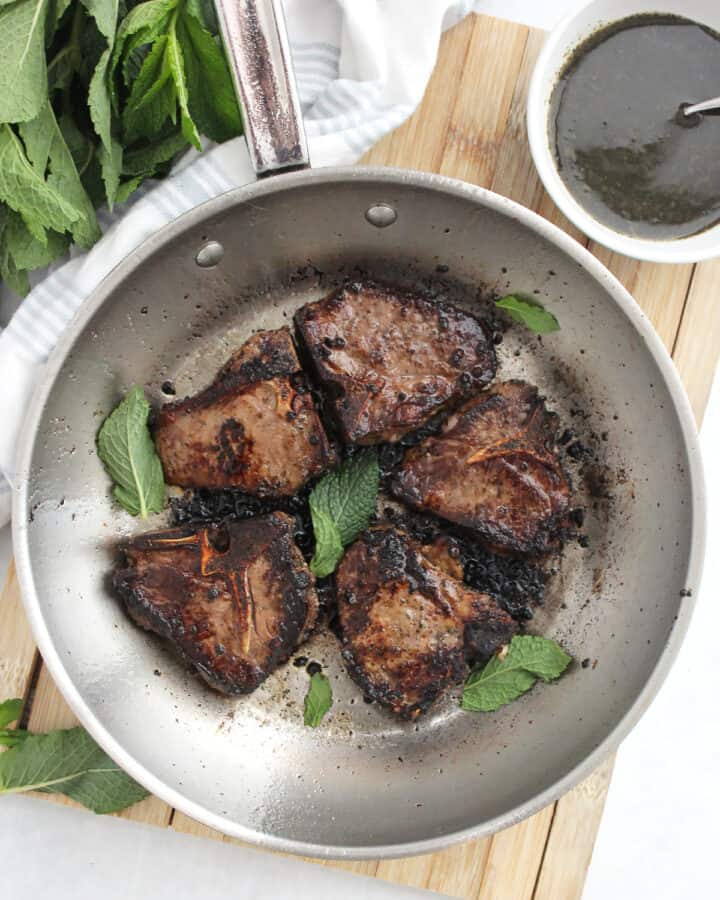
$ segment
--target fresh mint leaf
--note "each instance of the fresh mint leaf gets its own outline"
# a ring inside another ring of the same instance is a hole
[[[109,46],[113,45],[118,24],[119,6],[119,0],[81,0],[82,4],[90,15],[94,20],[100,33],[105,37]]]
[[[325,577],[333,572],[343,555],[344,550],[340,533],[333,519],[321,508],[314,504],[311,498],[310,505],[316,547],[310,566],[311,570],[316,577]]]
[[[45,45],[45,33],[47,10],[47,0],[15,0],[15,2],[0,7],[0,109],[0,123],[15,123],[27,121],[35,117],[47,99],[47,75]]]
[[[314,573],[319,577],[331,574],[342,557],[342,549],[352,542],[367,526],[376,509],[379,486],[379,468],[376,450],[365,450],[345,460],[339,468],[325,476],[312,490],[309,501],[316,544],[315,553],[310,565]],[[332,529],[327,521],[334,523]]]
[[[164,504],[165,488],[162,467],[150,434],[147,423],[150,407],[141,388],[136,386],[129,391],[125,398],[106,419],[101,428],[98,437],[99,456],[115,484],[113,494],[120,505],[133,515],[139,515],[143,518],[162,509]]]
[[[167,35],[157,39],[145,60],[134,83],[123,113],[124,139],[128,145],[142,137],[154,139],[168,119],[175,120],[176,114],[176,91],[166,59]]]
[[[122,77],[125,88],[130,88],[140,71],[143,63],[151,49],[152,43],[146,41],[144,35],[140,33],[132,36],[127,42],[122,63]],[[113,102],[116,112],[119,107],[117,84],[117,79],[115,75],[112,80],[113,90]]]
[[[27,271],[21,271],[16,268],[10,259],[3,259],[2,249],[0,247],[0,279],[13,291],[21,297],[26,296],[30,291],[29,277]]]
[[[538,636],[522,635],[513,638],[505,652],[492,657],[484,667],[475,669],[467,679],[461,701],[462,708],[466,710],[487,712],[494,711],[518,698],[529,690],[539,678],[547,682],[558,678],[573,659],[555,641]]]
[[[29,279],[26,271],[18,270],[10,254],[8,246],[8,226],[10,218],[16,214],[4,204],[0,202],[0,279],[10,288],[21,296],[25,296],[29,290]]]
[[[147,176],[145,172],[142,174],[131,178],[121,183],[118,189],[116,199],[116,203],[124,203],[137,189],[143,182]]]
[[[340,534],[343,545],[347,546],[366,528],[370,519],[375,512],[379,485],[379,468],[377,454],[373,448],[360,452],[347,459],[335,470],[327,475],[315,486],[310,496],[310,503],[328,514],[334,521]]]
[[[128,44],[130,38],[137,38],[132,45],[151,44],[156,38],[167,30],[171,14],[177,6],[178,0],[147,0],[132,8],[125,17],[117,30],[111,62],[111,72],[115,72],[122,56],[132,49]]]
[[[46,122],[45,112],[49,107],[49,103],[46,103],[35,118],[26,123],[21,123],[17,128],[25,147],[26,155],[36,171],[44,179],[47,171],[53,139],[53,130],[43,126]]]
[[[179,132],[174,132],[165,138],[143,148],[125,153],[123,165],[125,175],[146,175],[155,171],[158,165],[170,160],[187,147],[187,142],[183,134]]]
[[[177,32],[177,18],[172,21],[167,38],[166,60],[174,82],[181,115],[181,130],[188,141],[198,150],[202,149],[199,133],[190,113],[189,104],[189,95],[186,77],[184,56]]]
[[[329,679],[323,673],[314,673],[311,678],[310,684],[304,700],[304,725],[311,727],[318,727],[331,707],[333,702],[331,685]]]
[[[30,791],[61,793],[82,804],[96,813],[112,813],[123,809],[147,797],[147,792],[120,769],[80,726],[72,729],[52,731],[46,734],[28,734],[23,740],[0,755],[0,795]]]
[[[565,652],[559,644],[553,640],[539,636],[521,635],[513,638],[509,647],[508,653],[504,661],[508,666],[520,666],[530,673],[546,682],[554,680],[560,676],[572,660],[571,656]]]
[[[199,130],[216,142],[222,142],[242,133],[242,123],[234,89],[224,53],[217,39],[201,25],[197,18],[187,12],[187,7],[177,25],[185,66],[188,88],[188,101],[190,113]]]
[[[66,230],[70,231],[82,214],[56,190],[52,188],[36,170],[27,158],[20,140],[11,127],[6,124],[0,126],[0,199],[13,209],[20,213],[30,231],[43,244],[44,229],[51,229],[61,232]]]
[[[30,733],[22,729],[0,729],[0,746],[9,747],[14,747],[19,745],[26,739],[29,734]]]
[[[108,205],[111,211],[116,201],[116,197],[119,187],[122,169],[123,147],[118,141],[112,138],[109,145],[101,144],[97,151],[97,158],[100,164],[103,184]]]
[[[497,307],[506,311],[511,318],[519,322],[535,333],[542,335],[559,330],[560,326],[557,318],[540,304],[521,298],[515,295],[509,295],[494,302]]]
[[[117,34],[111,65],[111,74],[110,78],[113,107],[118,111],[120,104],[118,89],[119,83],[118,68],[121,69],[123,83],[126,88],[130,88],[139,75],[143,64],[155,41],[160,37],[166,35],[172,14],[178,4],[178,0],[148,0],[134,7],[123,20]]]
[[[218,36],[219,32],[219,28],[215,6],[213,0],[186,0],[184,8],[187,14],[193,16],[204,29],[214,36]]]
[[[20,698],[6,701],[0,704],[0,746],[11,747],[16,746],[24,740],[28,733],[24,730],[13,728],[8,728],[9,725],[19,719],[21,714],[23,702]]]
[[[36,118],[29,122],[20,125],[19,129],[27,150],[28,155],[39,174],[44,174],[46,165],[50,168],[45,182],[81,214],[72,224],[69,229],[75,242],[82,247],[89,248],[99,239],[101,233],[97,221],[94,208],[83,186],[72,156],[49,101],[42,109]]]
[[[14,699],[10,699],[0,703],[0,728],[5,728],[20,718],[23,702],[19,697]]]
[[[21,216],[10,209],[4,240],[7,246],[7,252],[17,271],[32,270],[45,266],[62,256],[67,251],[69,244],[69,238],[65,235],[52,231],[45,232],[46,244],[42,243],[30,232]]]
[[[88,93],[88,106],[93,126],[101,142],[98,153],[108,204],[112,210],[119,184],[122,167],[122,145],[116,140],[110,89],[110,63],[113,50],[119,10],[119,0],[82,0],[83,4],[94,20],[107,45],[97,63],[90,82]]]

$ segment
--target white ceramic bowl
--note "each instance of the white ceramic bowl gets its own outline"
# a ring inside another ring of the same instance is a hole
[[[720,31],[720,0],[592,0],[587,5],[561,22],[550,34],[536,63],[529,90],[527,117],[529,143],[535,164],[547,191],[568,219],[592,239],[616,251],[631,257],[657,262],[676,263],[696,262],[720,255],[720,224],[693,236],[672,240],[647,240],[623,234],[603,225],[578,203],[560,178],[549,141],[549,108],[552,92],[565,62],[576,47],[598,28],[618,20],[640,13],[664,13],[680,15]]]

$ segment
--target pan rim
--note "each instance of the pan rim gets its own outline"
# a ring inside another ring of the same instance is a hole
[[[283,174],[226,192],[181,215],[138,246],[101,281],[84,303],[51,353],[32,398],[18,444],[16,472],[18,485],[14,491],[12,517],[14,557],[23,603],[37,645],[61,693],[88,732],[123,769],[156,796],[203,824],[262,848],[318,858],[355,860],[402,857],[434,852],[469,839],[488,836],[529,817],[556,800],[593,772],[617,747],[643,715],[663,683],[683,642],[696,601],[705,550],[706,512],[703,469],[694,414],[674,363],[647,316],[620,282],[596,257],[555,225],[515,201],[484,188],[444,176],[405,169],[354,166],[326,168]],[[27,505],[30,465],[43,410],[66,357],[94,314],[133,270],[180,233],[221,212],[272,193],[341,181],[352,181],[411,186],[458,196],[518,221],[562,251],[602,285],[642,339],[661,374],[679,424],[688,464],[689,501],[692,505],[691,530],[685,583],[693,588],[692,595],[681,599],[678,617],[651,674],[619,720],[600,743],[583,760],[542,791],[487,821],[453,832],[414,841],[366,846],[323,845],[270,835],[228,820],[182,795],[136,761],[95,716],[70,677],[47,626],[33,576],[28,537]]]

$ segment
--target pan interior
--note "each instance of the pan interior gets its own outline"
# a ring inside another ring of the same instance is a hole
[[[116,283],[75,341],[46,399],[32,451],[27,498],[27,542],[38,606],[67,683],[81,696],[85,714],[136,762],[135,773],[194,815],[248,840],[306,852],[364,854],[510,823],[599,746],[628,711],[655,669],[669,637],[684,615],[692,532],[691,487],[685,440],[664,376],[641,335],[610,295],[613,289],[528,225],[460,190],[449,193],[410,180],[368,177],[342,180],[279,180],[244,202],[214,204],[148,255]],[[180,396],[204,386],[231,352],[255,330],[288,324],[296,307],[321,296],[344,279],[366,275],[405,286],[430,288],[473,309],[490,290],[527,293],[553,308],[562,330],[540,340],[516,326],[499,348],[501,378],[522,376],[537,384],[564,422],[591,451],[592,487],[573,469],[591,546],[570,545],[529,630],[555,636],[578,661],[557,684],[540,686],[497,714],[475,715],[459,711],[457,691],[418,723],[402,723],[364,700],[343,669],[335,637],[320,633],[302,653],[324,664],[336,696],[331,716],[316,730],[302,726],[302,703],[308,680],[304,670],[286,666],[249,697],[229,700],[210,692],[156,640],[130,623],[106,584],[118,538],[165,523],[163,515],[141,524],[112,504],[107,478],[95,452],[95,435],[103,419],[132,384],[143,384],[154,405],[165,399],[160,386],[170,379]],[[369,225],[364,212],[379,201],[395,207],[398,220],[386,229]],[[225,255],[215,268],[196,265],[196,253],[209,240],[221,241]]]

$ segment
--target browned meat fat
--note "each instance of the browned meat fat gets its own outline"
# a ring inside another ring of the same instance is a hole
[[[465,641],[468,626],[484,634],[484,640],[471,643],[469,649],[473,654],[481,643],[486,656],[496,651],[516,631],[515,623],[491,598],[470,589],[433,564],[406,535],[392,528],[378,528],[365,531],[345,554],[336,574],[337,595],[343,654],[350,674],[366,694],[405,718],[415,718],[430,707],[450,685],[460,682],[466,676]]]
[[[186,661],[193,665],[208,684],[222,693],[240,694],[252,691],[279,665],[286,661],[315,625],[318,607],[313,578],[293,540],[293,520],[283,512],[195,531],[190,528],[178,528],[137,536],[124,547],[125,564],[115,572],[113,582],[129,613],[139,625],[166,638]]]
[[[570,500],[570,484],[554,449],[558,418],[547,410],[535,387],[520,381],[511,381],[497,385],[468,402],[448,417],[439,435],[428,438],[407,453],[392,486],[395,495],[411,505],[473,529],[492,546],[520,553],[546,553],[556,542],[558,531],[565,523]]]
[[[451,305],[370,283],[342,288],[320,301],[302,307],[295,315],[296,326],[315,368],[320,383],[331,399],[333,410],[344,439],[350,443],[367,444],[396,440],[426,422],[432,415],[477,391],[491,381],[497,371],[493,345],[483,324],[467,312]]]
[[[195,396],[164,405],[157,416],[155,439],[167,482],[178,486],[213,488],[236,487],[259,497],[290,496],[336,461],[304,381],[289,330],[284,328],[276,331],[258,333],[248,340],[221,369],[212,385]]]

